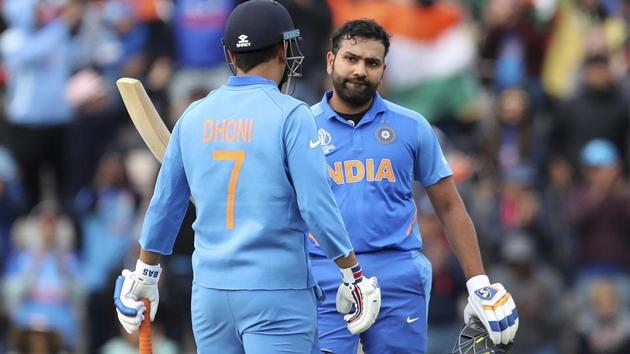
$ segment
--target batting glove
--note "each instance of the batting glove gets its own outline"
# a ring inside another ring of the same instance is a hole
[[[336,307],[337,311],[344,315],[344,319],[347,325],[348,330],[353,334],[358,334],[367,330],[375,322],[380,310],[381,302],[381,294],[376,277],[367,278],[363,277],[361,266],[357,265],[353,267],[341,269],[343,283],[339,286],[336,297]],[[350,312],[354,306],[354,312]]]
[[[153,321],[158,308],[159,300],[158,283],[161,272],[161,265],[147,265],[138,259],[134,272],[124,269],[116,282],[114,297],[114,301],[119,321],[124,328],[129,333],[133,333],[138,329],[144,317],[145,307],[141,299],[145,298],[149,300],[151,307],[150,320]]]
[[[491,285],[486,275],[478,275],[471,278],[467,281],[467,286],[469,294],[468,301],[464,311],[464,320],[467,325],[476,317],[482,322],[488,333],[492,341],[496,344],[507,344],[513,341],[519,325],[518,315],[514,301],[512,297],[499,282]]]

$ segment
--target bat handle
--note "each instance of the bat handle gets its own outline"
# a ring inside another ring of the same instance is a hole
[[[152,340],[150,316],[151,311],[149,299],[142,299],[145,306],[145,317],[140,326],[139,331],[139,354],[152,354]]]

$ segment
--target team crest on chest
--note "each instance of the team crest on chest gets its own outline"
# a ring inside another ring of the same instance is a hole
[[[390,144],[395,141],[396,137],[396,134],[394,130],[389,126],[385,125],[381,125],[376,131],[375,133],[375,137],[378,142],[382,144]]]
[[[318,131],[318,137],[322,147],[324,154],[326,155],[332,152],[335,148],[335,147],[332,143],[331,144],[332,140],[331,134],[321,127]]]

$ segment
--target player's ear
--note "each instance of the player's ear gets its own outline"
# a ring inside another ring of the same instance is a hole
[[[379,85],[383,80],[385,71],[387,67],[387,65],[385,64],[383,64],[383,70],[381,74],[381,76],[379,80]]]
[[[287,48],[288,44],[286,42],[281,45],[279,45],[278,52],[278,57],[281,63],[287,64]]]
[[[335,57],[335,55],[332,51],[328,51],[326,57],[326,61],[327,71],[328,75],[332,74]]]
[[[229,50],[227,50],[228,57],[229,61],[234,68],[236,68],[236,54]]]

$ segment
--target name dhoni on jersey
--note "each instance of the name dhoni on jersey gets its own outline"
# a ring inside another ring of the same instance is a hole
[[[393,169],[391,160],[382,158],[376,167],[374,159],[366,159],[365,162],[358,160],[337,161],[332,166],[328,165],[328,172],[331,179],[339,185],[347,183],[356,183],[365,179],[370,182],[386,180],[392,183],[396,182],[396,178]]]
[[[233,119],[214,120],[210,119],[204,120],[202,137],[203,143],[218,142],[226,142],[228,143],[243,142],[251,143],[253,136],[253,131],[254,119]]]

